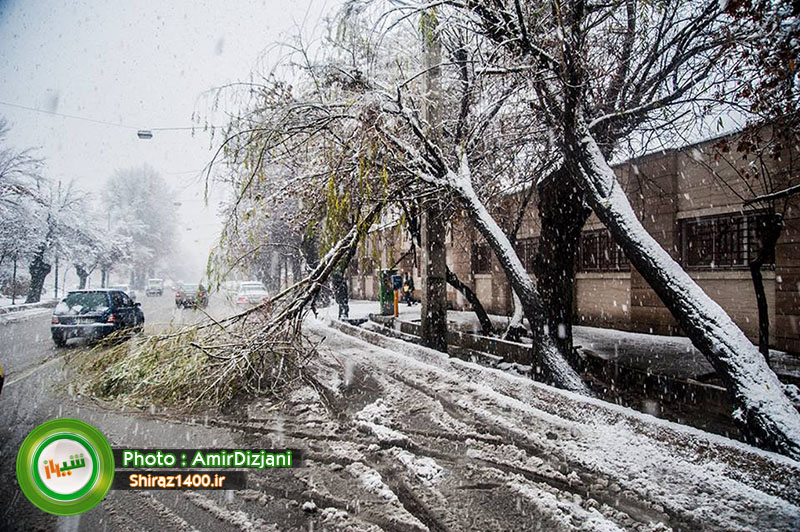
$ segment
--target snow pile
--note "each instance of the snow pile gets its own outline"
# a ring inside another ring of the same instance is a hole
[[[789,398],[796,406],[800,405],[800,389],[796,385],[792,384],[784,384],[784,391]]]
[[[407,451],[393,447],[391,454],[426,485],[432,485],[440,481],[443,475],[443,470],[431,457],[418,457]]]
[[[321,510],[320,515],[323,521],[323,522],[341,520],[346,520],[349,516],[348,512],[334,507],[327,507]]]
[[[397,497],[393,491],[384,483],[380,474],[373,469],[360,462],[354,462],[345,468],[354,478],[358,479],[367,491],[374,494],[387,501],[396,501]]]
[[[391,422],[391,409],[382,398],[364,407],[360,412],[356,413],[356,417],[359,421],[375,423],[385,425],[389,425]]]
[[[220,506],[212,500],[196,492],[190,491],[186,491],[182,493],[188,500],[197,506],[207,511],[215,517],[233,528],[237,528],[241,530],[268,530],[272,527],[266,523],[261,519],[253,519],[250,515],[240,510],[230,509]]]
[[[507,487],[533,502],[539,507],[545,509],[549,518],[566,528],[589,532],[622,532],[618,526],[604,517],[600,512],[593,508],[587,510],[581,506],[581,496],[576,494],[571,497],[559,497],[550,490],[543,489],[540,485],[533,484],[519,474],[516,480],[506,483]]]
[[[356,414],[355,418],[358,425],[363,431],[373,434],[380,442],[396,445],[405,443],[409,440],[407,436],[387,426],[391,424],[390,409],[382,399],[378,399],[377,401],[367,406]]]

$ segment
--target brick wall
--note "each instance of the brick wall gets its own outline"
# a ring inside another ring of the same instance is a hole
[[[681,149],[651,154],[617,165],[615,170],[638,216],[647,230],[678,263],[682,260],[681,226],[682,220],[743,211],[741,198],[754,195],[736,169],[751,162],[736,154],[721,160],[713,156],[713,141]],[[677,323],[639,273],[632,269],[628,271],[600,272],[578,272],[575,286],[575,323],[657,334],[681,334]],[[771,337],[774,348],[800,352],[800,197],[794,197],[787,208],[783,233],[778,243],[775,269],[763,272],[770,314]],[[473,246],[484,241],[468,219],[457,212],[452,218],[446,241],[448,267],[475,291],[489,313],[508,315],[514,310],[510,287],[496,258],[491,256],[491,273],[472,273]],[[754,292],[748,269],[686,269],[701,287],[729,313],[732,318],[753,341],[758,339],[758,320]],[[377,299],[376,269],[391,267],[391,257],[397,258],[411,246],[399,225],[372,232],[359,256],[367,254],[376,257],[366,279],[353,277],[350,284],[353,298]],[[521,200],[521,195],[511,195],[492,210],[501,226],[510,228]],[[518,235],[519,239],[539,236],[538,214],[533,200],[527,210]],[[418,269],[411,255],[400,263],[399,270],[414,272],[417,289],[422,285]],[[448,286],[448,300],[451,308],[468,309],[467,303],[459,293]],[[603,228],[593,214],[585,225],[585,231]],[[786,161],[775,161],[773,170],[778,174]]]

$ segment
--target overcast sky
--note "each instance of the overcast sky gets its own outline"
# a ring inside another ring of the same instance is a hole
[[[338,4],[338,0],[168,1],[90,1],[0,0],[0,116],[6,116],[11,127],[8,142],[19,148],[37,146],[45,159],[47,176],[66,181],[75,179],[84,190],[97,191],[115,170],[147,163],[161,173],[179,195],[182,244],[200,267],[219,230],[215,204],[204,206],[201,182],[198,173],[211,157],[208,136],[200,131],[193,138],[190,131],[154,132],[153,140],[138,140],[135,129],[191,126],[193,112],[221,122],[221,115],[210,115],[209,102],[204,93],[225,83],[246,79],[254,68],[263,72],[273,64],[278,53],[273,46],[301,32],[311,40],[323,34],[323,17]],[[34,108],[109,123],[103,124],[21,109],[15,106]]]

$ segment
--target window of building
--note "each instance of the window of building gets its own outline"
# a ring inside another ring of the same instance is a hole
[[[752,214],[732,214],[683,220],[681,222],[681,244],[683,265],[690,268],[714,268],[727,269],[746,268],[751,260],[755,258],[760,250],[764,231],[764,216],[761,212]],[[774,264],[774,256],[768,256],[765,262],[770,265]]]
[[[578,270],[583,271],[626,271],[630,269],[630,265],[621,247],[615,243],[608,229],[582,232],[578,256]]]
[[[515,246],[515,250],[526,270],[526,271],[530,273],[534,271],[534,263],[538,248],[539,240],[537,236],[532,238],[518,239]]]
[[[486,244],[480,244],[473,247],[472,256],[472,272],[478,274],[491,273],[491,248]]]

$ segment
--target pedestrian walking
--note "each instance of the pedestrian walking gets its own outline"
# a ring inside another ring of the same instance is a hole
[[[338,319],[347,319],[349,316],[349,297],[347,283],[342,273],[336,270],[331,276],[331,282],[333,290],[334,298],[338,306]]]
[[[413,277],[406,272],[403,285],[403,293],[404,299],[408,306],[412,306],[415,302],[414,295],[413,296],[414,288]]]

